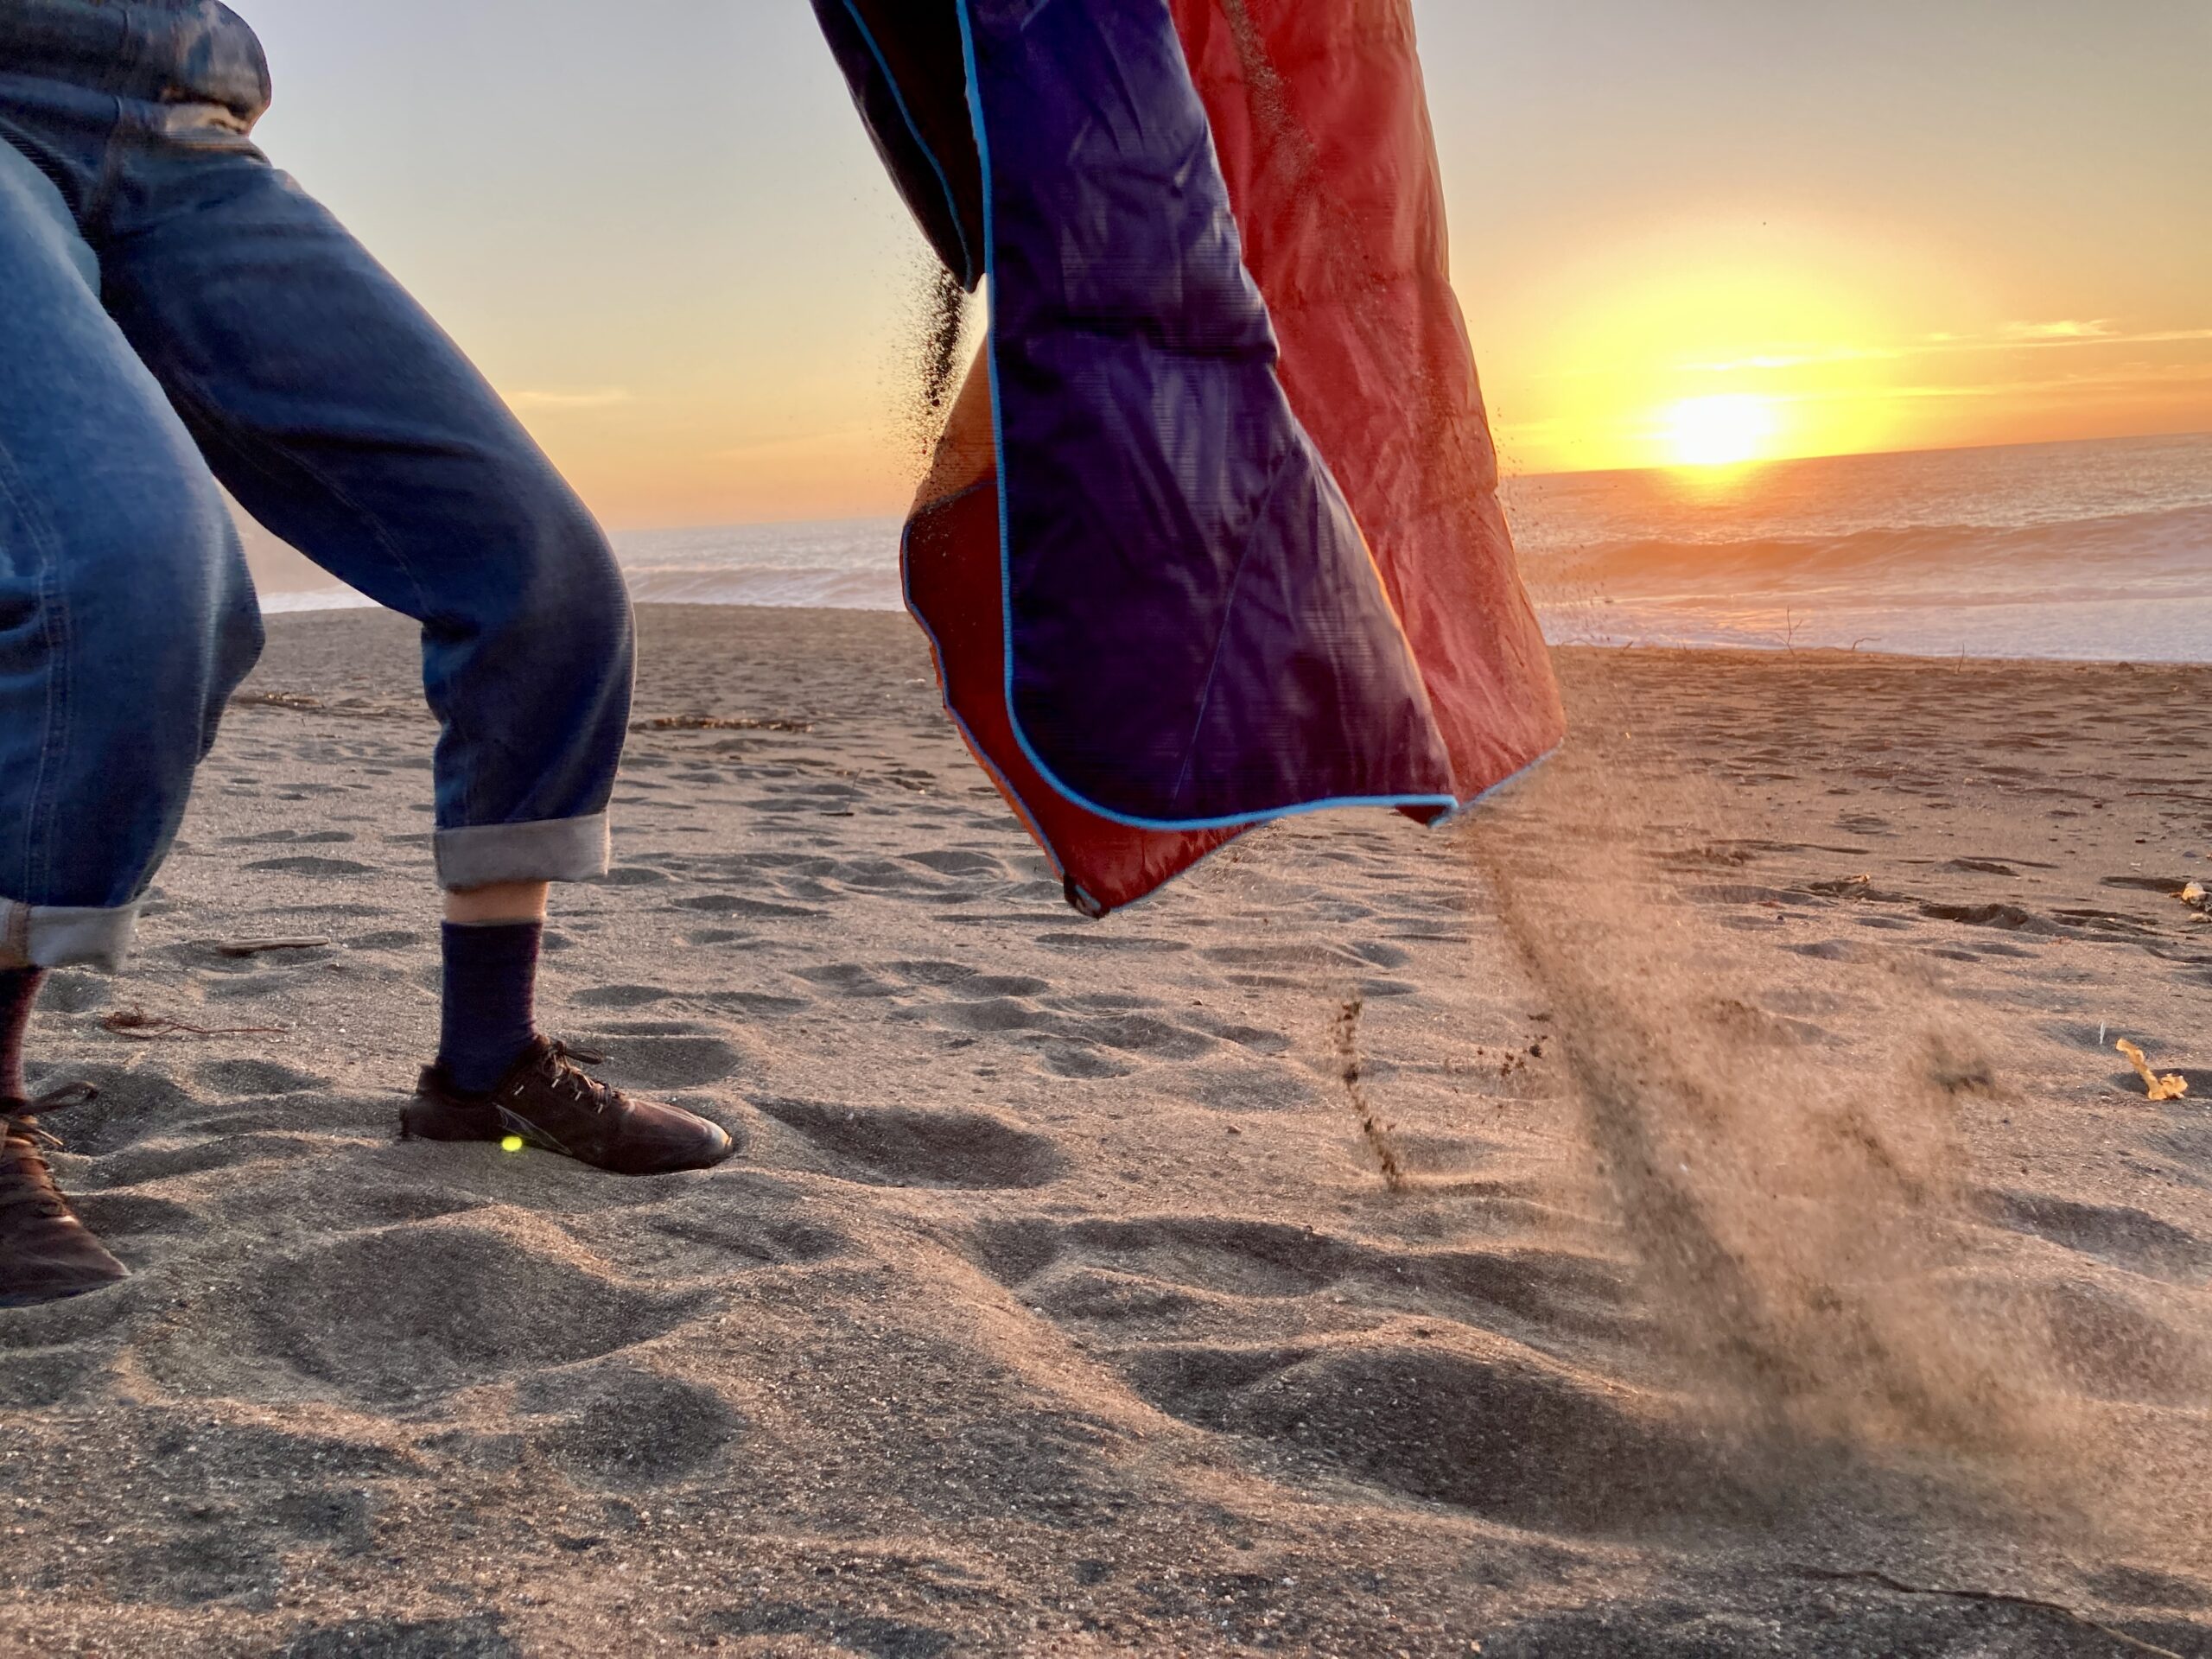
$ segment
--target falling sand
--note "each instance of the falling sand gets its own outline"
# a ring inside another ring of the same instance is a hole
[[[1754,1503],[1815,1478],[1916,1480],[1901,1525],[1938,1524],[1936,1510],[1961,1503],[2021,1535],[2178,1542],[2172,1513],[2139,1500],[2167,1450],[2099,1435],[2085,1402],[2068,1387],[2066,1347],[2082,1334],[1986,1270],[1999,1239],[1961,1124],[1968,1109],[2005,1109],[2018,1091],[1985,1033],[2007,1023],[1950,993],[1926,958],[1826,948],[1840,994],[1786,990],[1739,942],[1748,906],[1780,927],[1796,904],[1890,899],[1861,874],[1808,881],[1794,892],[1753,886],[1739,867],[1778,852],[1850,853],[1765,839],[1741,791],[1711,780],[1710,761],[1637,731],[1640,690],[1617,683],[1582,702],[1579,742],[1467,839],[1505,929],[1545,993],[1583,1115],[1592,1180],[1617,1221],[1680,1373],[1683,1410],[1700,1420],[1716,1482]],[[1863,1039],[1846,1055],[1827,1031],[1771,1011],[1791,997],[1853,1006]]]
[[[1961,1153],[1953,1117],[1958,1095],[1996,1087],[1986,1061],[1910,1011],[1917,987],[1883,986],[1907,1040],[1885,1075],[1860,1076],[1796,1043],[1786,1027],[1757,1008],[1757,987],[1731,982],[1700,918],[1668,897],[1668,874],[1649,865],[1650,794],[1624,799],[1561,775],[1532,789],[1547,834],[1525,842],[1475,841],[1511,933],[1554,1002],[1565,1051],[1583,1099],[1595,1165],[1683,1354],[1702,1377],[1781,1430],[1984,1448],[2012,1443],[2029,1414],[2014,1363],[1974,1344],[1935,1286],[1963,1223]],[[1573,841],[1555,833],[1562,815],[1580,829]]]
[[[919,467],[938,444],[965,362],[962,348],[968,330],[969,296],[931,252],[919,251],[900,331],[899,348],[891,379],[891,406],[905,448]]]

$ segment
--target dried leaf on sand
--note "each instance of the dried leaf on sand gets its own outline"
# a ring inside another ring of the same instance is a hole
[[[2115,1047],[2132,1065],[2145,1084],[2149,1100],[2154,1103],[2179,1099],[2186,1096],[2190,1086],[2187,1079],[2178,1075],[2159,1076],[2151,1068],[2145,1052],[2131,1041],[2122,1038],[2115,1042]]]

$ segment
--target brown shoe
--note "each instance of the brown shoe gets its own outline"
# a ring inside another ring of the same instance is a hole
[[[35,1113],[57,1109],[91,1096],[90,1088],[76,1084],[32,1101],[0,1100],[0,1307],[27,1306],[97,1291],[128,1277],[128,1272],[74,1214],[54,1185],[41,1150],[61,1143],[38,1126]]]
[[[734,1148],[728,1132],[702,1118],[667,1105],[634,1100],[585,1072],[582,1064],[598,1064],[604,1058],[539,1037],[496,1086],[479,1095],[455,1090],[440,1066],[424,1069],[415,1097],[402,1113],[402,1137],[463,1142],[518,1140],[615,1173],[655,1174],[705,1168],[721,1162]]]

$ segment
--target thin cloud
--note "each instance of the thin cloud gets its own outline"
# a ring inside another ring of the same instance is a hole
[[[1679,364],[1682,372],[1721,374],[1756,370],[1779,370],[1848,362],[1891,361],[1916,357],[2073,347],[2163,345],[2212,341],[2212,327],[2120,333],[2107,321],[2063,320],[2041,323],[2012,323],[1994,335],[1932,334],[1912,345],[1818,347],[1713,362]]]
[[[2107,340],[2113,336],[2113,325],[2110,320],[2083,321],[2063,320],[2049,322],[2017,322],[2007,325],[2002,332],[2005,338],[2022,342],[2054,342]]]
[[[1916,385],[1863,388],[1828,388],[1767,394],[1777,402],[1787,404],[1860,404],[1888,400],[1992,398],[2028,394],[2131,391],[2169,387],[2186,391],[2200,386],[2212,387],[2212,365],[2174,364],[2037,379],[1961,385]]]
[[[1837,346],[1827,348],[1810,348],[1793,353],[1762,354],[1716,363],[1680,365],[1681,368],[1694,372],[1723,373],[1750,370],[1775,370],[1838,363],[1892,359],[1910,354],[1914,348]]]
[[[503,394],[510,407],[518,412],[572,412],[600,410],[627,404],[634,401],[634,395],[626,388],[610,387],[581,391],[522,390]]]

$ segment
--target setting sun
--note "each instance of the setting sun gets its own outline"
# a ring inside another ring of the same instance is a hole
[[[1778,426],[1773,401],[1754,394],[1713,395],[1686,400],[1674,406],[1667,414],[1667,430],[1673,463],[1687,467],[1728,467],[1763,458],[1769,453]]]

